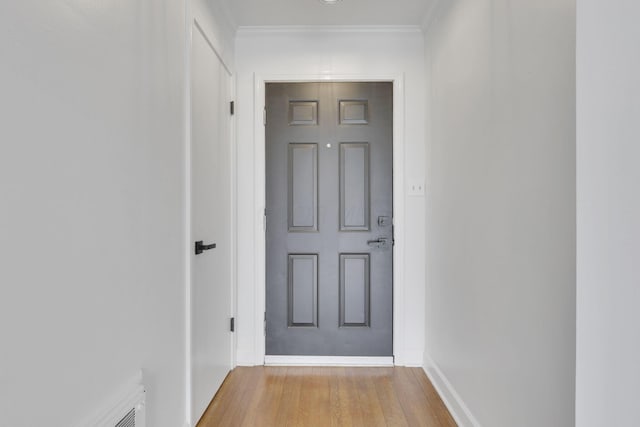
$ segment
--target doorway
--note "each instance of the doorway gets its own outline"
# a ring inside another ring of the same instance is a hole
[[[393,134],[393,82],[309,82],[305,83],[267,83],[265,93],[267,118],[266,123],[266,360],[274,362],[293,356],[356,357],[393,359]]]

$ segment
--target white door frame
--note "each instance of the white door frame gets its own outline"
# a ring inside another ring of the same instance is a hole
[[[266,83],[319,82],[391,82],[393,86],[393,211],[395,244],[393,248],[393,351],[395,364],[403,364],[405,357],[403,308],[404,308],[404,273],[401,262],[404,258],[405,236],[405,201],[404,168],[405,164],[404,117],[405,88],[404,75],[374,74],[336,75],[294,74],[290,75],[254,75],[254,162],[255,178],[254,187],[255,195],[254,206],[257,218],[254,231],[255,241],[254,249],[255,269],[255,276],[254,290],[256,298],[255,336],[256,362],[262,364],[265,359],[265,322],[264,315],[266,308],[266,238],[264,216],[266,201],[265,187],[266,183],[265,130],[264,124],[265,90]]]

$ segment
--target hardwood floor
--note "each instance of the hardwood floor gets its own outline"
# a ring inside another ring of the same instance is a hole
[[[197,427],[232,426],[262,426],[291,427],[352,426],[371,427],[380,426],[414,426],[443,427],[456,426],[453,419],[422,369],[398,367],[391,368],[295,367],[239,367],[230,373],[200,421]]]

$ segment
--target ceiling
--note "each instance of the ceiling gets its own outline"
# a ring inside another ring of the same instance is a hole
[[[430,9],[437,0],[341,0],[335,4],[325,5],[319,0],[219,0],[226,8],[237,26],[327,26],[331,25],[350,26],[379,26],[420,25]]]

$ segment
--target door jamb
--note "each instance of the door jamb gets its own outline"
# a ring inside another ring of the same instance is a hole
[[[254,187],[254,209],[256,220],[254,224],[254,259],[256,263],[254,270],[255,320],[255,365],[263,365],[265,360],[265,322],[264,315],[266,307],[266,238],[264,216],[266,201],[266,172],[264,111],[266,103],[265,96],[265,83],[326,82],[391,82],[393,86],[393,218],[395,243],[393,249],[393,352],[395,365],[403,365],[405,360],[404,325],[404,295],[405,285],[402,264],[404,258],[405,236],[405,194],[404,187],[405,143],[404,138],[405,128],[404,117],[405,87],[404,74],[391,75],[387,74],[327,75],[302,74],[284,75],[264,75],[254,74]]]

